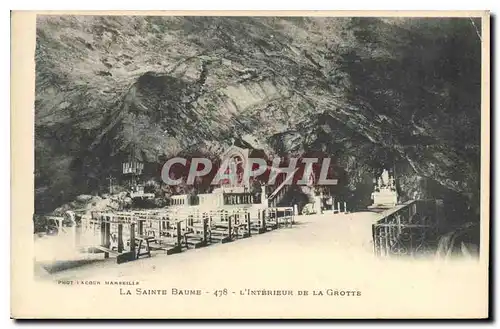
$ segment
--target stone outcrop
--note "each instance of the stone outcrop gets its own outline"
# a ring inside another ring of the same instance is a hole
[[[108,174],[119,175],[122,159],[133,154],[148,165],[144,172],[152,178],[157,177],[162,158],[190,152],[218,155],[236,138],[248,140],[270,155],[297,154],[312,150],[322,151],[335,158],[348,174],[343,182],[349,194],[361,191],[377,170],[395,166],[401,180],[398,187],[402,194],[411,195],[419,176],[432,183],[418,187],[428,194],[465,196],[473,204],[478,197],[479,171],[479,148],[480,60],[478,38],[469,21],[342,18],[228,17],[63,17],[43,16],[37,22],[36,72],[36,167],[37,209],[43,213],[82,194],[105,190]],[[433,193],[428,186],[439,186]]]

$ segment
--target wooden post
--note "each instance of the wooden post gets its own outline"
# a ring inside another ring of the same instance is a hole
[[[232,240],[232,231],[231,222],[231,218],[229,218],[228,221],[228,236],[229,240]]]
[[[111,224],[109,222],[105,222],[104,225],[104,245],[106,248],[110,248],[110,228]],[[109,258],[109,252],[105,252],[104,255],[105,258]]]
[[[141,236],[143,235],[143,222],[140,218],[138,221],[138,235]]]
[[[106,241],[105,241],[107,249],[108,248],[110,248],[111,242],[111,238],[110,240],[111,234],[111,222],[110,224],[109,222],[105,224],[106,230]]]
[[[322,191],[321,190],[319,197],[318,202],[319,200],[319,213],[322,214],[323,212],[323,205],[324,195]]]
[[[119,253],[123,252],[123,224],[119,223],[121,224],[118,224],[118,246],[117,248]]]
[[[135,223],[131,223],[130,226],[130,237],[129,235],[130,241],[130,250],[133,254],[133,258],[131,259],[135,259],[136,258],[135,249]]]
[[[103,246],[104,247],[106,243],[106,237],[105,239],[106,232],[105,223],[103,217],[101,217],[100,226],[100,234],[101,246]]]
[[[264,210],[266,209],[262,210],[262,227],[264,231],[267,230],[266,225],[266,210]]]
[[[181,234],[182,236],[181,229],[181,223],[179,220],[176,224],[177,232],[177,244],[179,248],[182,246],[181,241]]]
[[[206,244],[208,240],[208,217],[204,217],[203,220],[203,239]]]
[[[347,208],[345,200],[343,203],[344,203],[344,212],[346,215],[347,211]]]
[[[296,204],[294,204],[293,209],[293,215],[296,216],[298,215],[298,205]]]
[[[251,235],[251,224],[250,213],[246,213],[246,217],[245,215],[247,221],[248,237],[252,236]]]

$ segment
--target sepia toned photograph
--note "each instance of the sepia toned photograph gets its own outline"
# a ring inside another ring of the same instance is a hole
[[[24,179],[12,180],[20,217],[12,232],[12,274],[23,273],[13,281],[12,317],[25,318],[482,318],[488,317],[489,201],[489,35],[488,12],[427,14],[367,13],[215,13],[34,13],[13,15],[13,21],[27,21],[21,61],[32,68],[32,95],[18,97],[28,107],[13,107],[13,148],[19,135],[19,166],[12,165]],[[40,302],[53,295],[54,304]]]

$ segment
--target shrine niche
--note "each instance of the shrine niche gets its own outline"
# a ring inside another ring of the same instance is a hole
[[[266,158],[265,153],[261,150],[240,147],[235,145],[232,145],[220,156],[221,164],[227,164],[225,174],[230,176],[230,178],[222,179],[219,186],[225,190],[231,189],[238,190],[248,190],[251,186],[251,182],[245,179],[244,175],[248,165],[249,165],[249,158],[259,158],[264,159]]]
[[[394,176],[387,170],[385,169],[379,177],[374,179],[374,191],[372,195],[373,204],[379,206],[393,206],[397,204],[398,198]]]
[[[244,180],[243,174],[249,158],[248,149],[243,149],[233,145],[222,155],[221,160],[221,164],[228,164],[225,173],[231,178],[227,179],[221,180],[221,187],[240,187],[247,186],[246,182],[242,181]]]

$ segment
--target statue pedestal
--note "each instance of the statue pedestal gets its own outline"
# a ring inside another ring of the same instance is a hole
[[[314,210],[316,214],[322,214],[322,197],[320,196],[315,196],[314,201]]]
[[[381,189],[381,190],[377,192],[373,192],[373,204],[375,205],[388,206],[395,206],[397,203],[397,192],[390,189]]]

